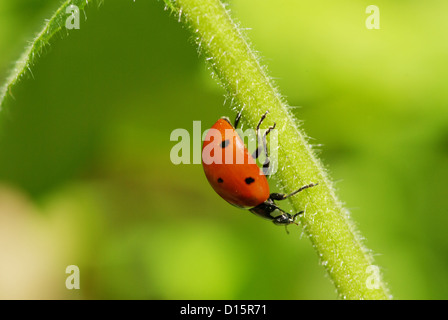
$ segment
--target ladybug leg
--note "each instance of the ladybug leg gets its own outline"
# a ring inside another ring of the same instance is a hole
[[[242,113],[242,109],[237,115],[235,119],[234,126],[235,130],[236,129],[238,125],[241,118]]]
[[[266,137],[269,133],[271,130],[275,129],[276,125],[275,121],[274,124],[274,125],[268,128],[263,136],[262,141],[263,147],[265,154],[265,160],[262,167],[263,167],[263,172],[265,175],[269,175],[270,161],[270,160],[267,149]]]
[[[260,151],[261,153],[260,138],[260,128],[261,124],[264,120],[266,117],[268,113],[268,111],[266,111],[262,116],[259,121],[256,128],[256,136],[257,148],[253,154],[253,158],[256,159],[258,158]],[[268,132],[263,136],[265,137],[267,133],[270,133]],[[270,129],[267,130],[270,131]]]
[[[270,214],[273,212],[278,209],[279,209],[277,205],[270,199],[269,199],[264,202],[249,210],[249,211],[262,218],[270,220],[276,219]]]
[[[260,128],[261,124],[266,117],[269,111],[267,111],[261,116],[260,121],[258,121],[256,134],[257,144],[257,149],[252,156],[255,159],[257,159],[259,155],[261,150],[260,141]]]
[[[267,149],[267,145],[266,138],[268,134],[269,134],[271,130],[275,129],[276,125],[274,121],[274,125],[269,127],[265,132],[261,139],[260,138],[260,128],[261,124],[266,117],[268,110],[261,118],[257,126],[256,130],[257,146],[258,146],[252,156],[255,160],[256,159],[258,158],[262,150],[264,150],[265,158],[265,160],[262,167],[263,167],[263,172],[266,176],[269,173],[270,161]],[[260,146],[260,140],[262,144]]]
[[[262,138],[262,145],[260,146],[258,142],[258,147],[252,155],[254,159],[257,159],[262,149],[264,150],[266,157],[267,158],[268,158],[267,147],[266,137],[270,132],[272,130],[276,127],[276,123],[274,121],[274,125],[269,127],[264,134]],[[259,133],[257,128],[257,141],[259,141]]]
[[[253,208],[249,210],[258,216],[272,221],[276,225],[288,225],[293,223],[297,224],[295,221],[297,216],[303,213],[303,211],[299,212],[294,215],[289,214],[275,204],[272,199],[268,199],[268,200]],[[277,216],[272,216],[271,213],[277,210],[281,212],[281,214]]]
[[[318,185],[318,183],[313,183],[303,186],[297,190],[289,194],[273,193],[270,194],[270,198],[268,199],[275,200],[284,200],[300,192],[305,189]]]
[[[287,226],[291,224],[294,224],[299,225],[296,221],[297,216],[303,213],[305,211],[301,211],[293,215],[290,214],[286,212],[277,206],[276,205],[276,209],[283,213],[282,214],[273,218],[272,221],[274,224],[279,226],[284,225],[286,233],[289,234],[289,232]]]
[[[303,213],[305,211],[301,211],[297,213],[292,216],[291,219],[292,222],[290,223],[293,223],[297,225],[298,225],[295,221],[297,216]],[[288,235],[289,233],[289,232],[287,228],[287,226],[290,224],[285,224],[285,230]]]

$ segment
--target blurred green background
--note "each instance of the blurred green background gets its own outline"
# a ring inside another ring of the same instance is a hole
[[[192,130],[193,120],[201,120],[203,131],[223,115],[235,117],[224,102],[224,92],[211,78],[202,57],[198,58],[188,32],[165,9],[162,1],[107,0],[99,7],[94,1],[81,16],[81,30],[64,31],[52,41],[27,77],[15,89],[1,114],[0,159],[0,298],[93,299],[334,299],[338,296],[308,239],[297,228],[287,235],[283,229],[227,204],[214,193],[203,173],[201,165],[173,165],[170,161],[170,133],[177,128]],[[337,189],[379,265],[396,299],[448,299],[448,80],[447,1],[376,1],[380,11],[380,31],[365,28],[367,2],[231,0],[230,9],[251,40],[284,95],[315,144],[322,144],[319,154],[336,182]],[[4,0],[0,2],[0,77],[2,84],[24,48],[61,3],[56,0]],[[66,267],[73,264],[81,268],[80,290],[65,289]]]

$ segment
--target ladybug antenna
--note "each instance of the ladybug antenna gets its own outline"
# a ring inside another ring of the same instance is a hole
[[[295,225],[299,226],[299,225],[296,221],[297,216],[303,212],[300,212],[298,213],[293,216],[292,217],[292,221],[288,224],[285,224],[285,230],[288,235],[290,234],[290,233],[287,227],[288,227],[289,224],[295,224]]]

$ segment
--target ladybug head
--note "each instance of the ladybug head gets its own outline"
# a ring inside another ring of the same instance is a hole
[[[293,223],[296,224],[297,224],[295,221],[298,214],[296,214],[293,216],[292,216],[288,213],[284,213],[276,217],[272,220],[275,225],[277,225],[282,226],[282,225],[286,226]]]

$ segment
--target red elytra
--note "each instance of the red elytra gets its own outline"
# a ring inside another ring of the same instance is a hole
[[[206,177],[213,188],[224,200],[235,206],[243,208],[252,208],[267,200],[270,194],[268,182],[265,175],[261,171],[256,162],[231,124],[225,118],[221,118],[211,127],[204,141],[203,148],[203,166]],[[221,150],[221,155],[213,155],[216,150]],[[219,163],[212,162],[212,156],[215,159],[220,159]],[[220,133],[215,137],[214,133]],[[220,139],[214,139],[220,136]]]
[[[270,193],[268,181],[260,167],[255,163],[260,151],[260,145],[254,155],[250,154],[236,130],[241,115],[240,111],[233,126],[225,116],[218,120],[211,128],[205,137],[202,152],[202,163],[205,174],[213,189],[226,201],[235,206],[246,209],[263,218],[271,220],[274,224],[286,226],[295,222],[296,218],[302,211],[292,215],[284,211],[275,204],[273,200],[283,200],[317,184],[312,183],[304,186],[289,194]],[[267,156],[266,135],[275,128],[275,122],[264,134],[262,139],[264,152]],[[261,118],[257,126],[256,134],[259,145],[259,136],[260,126],[268,113],[267,111]],[[269,160],[268,156],[262,169],[269,168]],[[280,215],[272,216],[273,211],[281,211]]]

